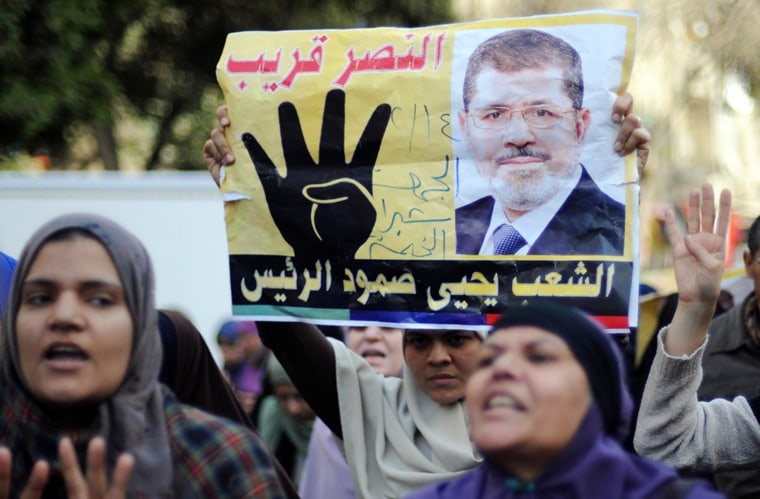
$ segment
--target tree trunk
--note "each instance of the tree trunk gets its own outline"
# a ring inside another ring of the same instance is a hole
[[[99,154],[104,164],[106,170],[111,170],[115,171],[119,170],[118,158],[116,150],[116,146],[112,128],[110,127],[99,124],[94,124],[93,126],[96,138],[98,144]]]

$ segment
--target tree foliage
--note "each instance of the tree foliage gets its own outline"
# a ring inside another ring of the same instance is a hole
[[[51,0],[5,0],[0,17],[0,156],[19,152],[52,156],[54,167],[70,161],[72,140],[88,132],[98,144],[91,154],[99,157],[108,168],[117,168],[119,154],[129,140],[115,132],[128,116],[152,132],[132,145],[141,150],[145,168],[199,168],[200,147],[207,135],[215,107],[222,99],[215,82],[215,67],[229,31],[372,26],[417,26],[451,21],[447,0],[290,0],[286,2],[258,2],[247,0]]]

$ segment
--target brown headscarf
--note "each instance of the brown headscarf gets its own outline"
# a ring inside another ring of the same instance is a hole
[[[147,251],[137,238],[115,222],[97,215],[87,214],[71,214],[58,217],[39,228],[28,241],[19,259],[13,279],[6,318],[2,325],[2,346],[0,353],[2,403],[7,414],[0,423],[0,441],[14,453],[13,484],[25,483],[30,469],[20,469],[19,462],[33,465],[33,460],[43,457],[49,461],[53,470],[58,467],[57,456],[39,456],[37,442],[57,433],[60,427],[54,414],[56,407],[42,404],[31,396],[21,371],[15,325],[19,306],[20,291],[31,265],[42,247],[55,235],[68,230],[83,231],[101,244],[109,254],[121,279],[134,327],[132,350],[125,378],[116,392],[96,406],[95,428],[90,418],[82,422],[81,435],[101,434],[106,440],[110,475],[119,453],[129,451],[135,458],[135,466],[130,479],[129,492],[149,497],[170,494],[173,477],[169,440],[165,422],[162,389],[157,381],[162,359],[161,344],[157,327],[157,314],[154,303],[154,275]],[[74,441],[82,463],[86,443]],[[24,417],[9,417],[17,407],[24,407]],[[15,458],[25,455],[30,459]]]
[[[232,388],[223,375],[207,346],[203,337],[192,322],[183,313],[173,310],[160,309],[159,314],[159,324],[164,352],[160,381],[169,387],[180,402],[200,408],[210,413],[224,417],[255,430],[254,426],[238,401]]]
[[[190,320],[182,313],[174,310],[159,309],[159,325],[164,353],[160,381],[171,389],[180,402],[197,407],[209,413],[224,417],[245,426],[258,435],[258,431],[238,401],[232,387],[223,376],[200,332]],[[297,499],[298,495],[293,484],[281,465],[272,453],[272,460],[282,487],[289,498]]]

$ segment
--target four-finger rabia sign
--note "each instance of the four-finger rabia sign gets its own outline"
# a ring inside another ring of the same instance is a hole
[[[297,318],[317,323],[401,324],[407,327],[485,327],[509,306],[555,299],[588,311],[609,329],[625,331],[636,323],[637,281],[633,262],[638,258],[638,177],[634,154],[622,159],[613,149],[620,125],[612,120],[615,99],[626,89],[632,70],[637,22],[634,12],[601,10],[566,14],[425,27],[230,33],[216,70],[232,122],[225,134],[237,160],[227,170],[221,186],[225,203],[234,315],[279,320]]]

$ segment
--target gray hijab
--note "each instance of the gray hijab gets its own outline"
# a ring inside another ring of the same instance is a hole
[[[28,241],[18,261],[13,280],[2,335],[3,346],[0,350],[0,383],[11,388],[20,382],[26,394],[30,392],[22,375],[15,327],[22,284],[39,251],[55,234],[73,229],[83,231],[101,244],[109,254],[121,279],[127,304],[132,317],[134,330],[131,356],[125,378],[121,385],[111,397],[99,403],[96,432],[106,439],[109,464],[109,477],[118,454],[128,450],[135,458],[135,466],[131,475],[129,491],[151,497],[170,494],[173,480],[171,453],[165,419],[162,389],[158,379],[162,358],[162,353],[154,299],[154,277],[149,255],[140,241],[132,234],[116,223],[101,216],[90,214],[69,214],[51,220],[36,231]],[[32,400],[31,407],[41,421],[55,425],[55,421],[37,401]]]

